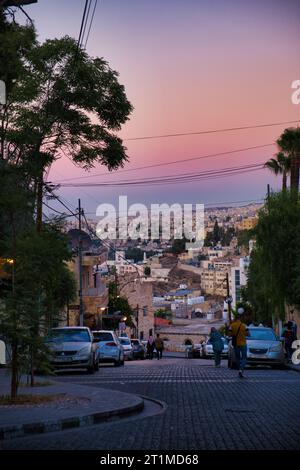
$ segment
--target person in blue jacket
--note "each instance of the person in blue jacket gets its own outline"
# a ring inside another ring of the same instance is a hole
[[[212,344],[214,355],[215,367],[220,367],[221,361],[221,354],[224,348],[224,344],[223,342],[221,333],[214,327],[212,327],[211,330],[208,343]]]

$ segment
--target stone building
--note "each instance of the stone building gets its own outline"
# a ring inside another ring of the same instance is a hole
[[[119,295],[127,297],[130,306],[135,314],[135,322],[136,328],[133,334],[137,335],[140,339],[147,340],[150,333],[154,334],[154,318],[153,295],[153,290],[152,283],[148,282],[143,282],[143,280],[134,276],[130,277],[128,276],[124,277],[118,276]]]

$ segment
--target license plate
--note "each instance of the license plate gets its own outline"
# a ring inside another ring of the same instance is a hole
[[[55,362],[69,362],[73,361],[73,358],[71,357],[56,357],[55,360]]]

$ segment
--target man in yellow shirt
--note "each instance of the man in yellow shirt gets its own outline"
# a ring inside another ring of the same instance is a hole
[[[239,370],[239,377],[243,379],[243,372],[246,364],[247,356],[247,336],[249,335],[247,327],[242,321],[244,310],[241,308],[239,308],[237,317],[235,319],[231,324],[229,328],[229,333],[232,338],[232,346],[234,347],[235,355],[237,366]]]

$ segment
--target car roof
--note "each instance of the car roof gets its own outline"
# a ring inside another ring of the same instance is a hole
[[[50,329],[53,330],[68,330],[72,329],[85,330],[90,330],[89,327],[79,326],[66,326],[62,327],[54,327]]]
[[[274,330],[270,327],[265,327],[253,326],[249,326],[248,329],[259,330],[270,330],[274,332]]]
[[[109,333],[114,334],[116,333],[112,330],[93,330],[92,333]]]

